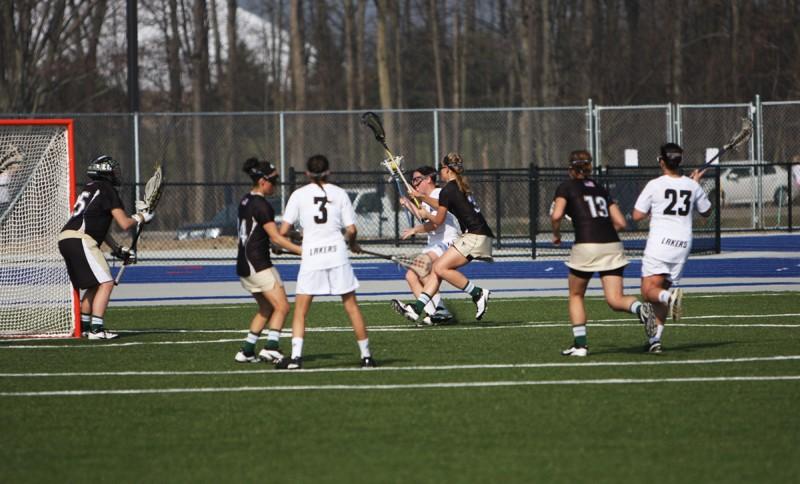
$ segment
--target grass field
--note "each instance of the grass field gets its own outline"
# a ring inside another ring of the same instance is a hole
[[[7,341],[0,343],[0,481],[5,482],[634,482],[796,482],[800,473],[800,293],[687,295],[687,318],[665,330],[663,355],[643,354],[644,331],[630,316],[614,314],[598,299],[589,300],[589,359],[563,358],[558,351],[571,342],[564,298],[493,299],[484,322],[474,322],[471,302],[454,300],[451,305],[462,321],[454,326],[412,329],[383,303],[364,303],[362,307],[371,329],[371,348],[381,367],[372,371],[357,368],[358,351],[340,304],[315,302],[311,310],[304,371],[283,373],[263,364],[236,364],[233,359],[255,305],[140,308],[112,308],[107,315],[108,326],[123,336],[111,342],[67,341]]]

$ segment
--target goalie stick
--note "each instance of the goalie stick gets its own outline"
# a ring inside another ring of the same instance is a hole
[[[390,173],[391,178],[395,181],[399,192],[402,196],[403,192],[400,183],[401,180],[405,188],[406,196],[412,188],[405,177],[399,165],[403,157],[393,155],[385,140],[385,132],[379,117],[373,112],[365,112],[361,117],[361,124],[367,127],[371,130],[377,141],[381,144],[384,149],[387,159],[381,163]],[[413,226],[413,219],[417,216],[409,210],[409,221]],[[413,197],[407,197],[412,198],[417,208],[421,208],[419,201]]]
[[[153,214],[162,194],[163,184],[162,169],[159,163],[154,174],[147,182],[145,186],[144,200],[147,205],[147,211]],[[131,242],[130,251],[136,253],[138,242],[145,225],[144,223],[138,223],[136,230]],[[127,259],[123,263],[114,280],[115,285],[118,285],[127,266],[131,264],[131,260]]]
[[[427,254],[421,253],[415,256],[401,255],[388,255],[360,248],[360,252],[389,260],[403,267],[414,271],[419,277],[423,278],[430,274],[432,267],[432,260]]]
[[[731,150],[736,150],[751,139],[753,132],[753,121],[746,117],[742,118],[742,126],[739,132],[731,138],[731,140],[726,144],[719,148],[717,154],[709,160],[704,163],[700,170],[708,168],[711,164],[722,156],[722,155]]]

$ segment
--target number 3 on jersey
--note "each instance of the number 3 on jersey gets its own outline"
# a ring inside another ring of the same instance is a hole
[[[607,218],[609,214],[608,211],[607,203],[604,197],[600,196],[593,197],[588,195],[582,197],[587,204],[592,218]]]
[[[314,218],[315,223],[320,224],[326,224],[327,220],[328,213],[326,207],[327,197],[314,197],[313,201],[315,204],[319,204],[319,215],[315,215]]]

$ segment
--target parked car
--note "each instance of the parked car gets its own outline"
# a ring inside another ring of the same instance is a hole
[[[759,170],[761,170],[762,191],[761,199],[766,203],[772,203],[784,206],[788,203],[788,189],[787,185],[788,177],[785,167],[766,164],[762,168],[750,161],[728,161],[721,164],[720,181],[721,190],[720,199],[722,205],[732,205],[758,203],[758,195]],[[716,195],[712,188],[708,194],[712,200]]]
[[[352,202],[356,216],[356,224],[360,239],[384,239],[393,238],[395,234],[395,216],[394,201],[376,187],[367,188],[345,188]],[[176,230],[176,239],[181,240],[214,239],[223,236],[236,236],[238,232],[237,222],[238,208],[238,202],[225,206],[205,222],[183,225]],[[409,227],[409,221],[405,211],[401,209],[398,219],[399,224],[398,233]],[[270,197],[269,202],[278,209],[281,205],[279,197]],[[281,214],[275,216],[277,224],[281,222]]]
[[[238,232],[237,222],[239,201],[226,205],[212,216],[208,221],[204,222],[183,225],[178,228],[176,232],[176,240],[215,239],[222,236],[236,236]],[[280,208],[280,197],[269,197],[268,199],[273,207]]]

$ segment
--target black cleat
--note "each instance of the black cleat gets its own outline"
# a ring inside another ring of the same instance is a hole
[[[303,366],[302,357],[295,358],[285,358],[278,360],[275,364],[275,369],[286,370],[297,370],[302,369]]]
[[[362,357],[361,360],[360,364],[361,368],[374,368],[378,366],[375,360],[371,357]]]

